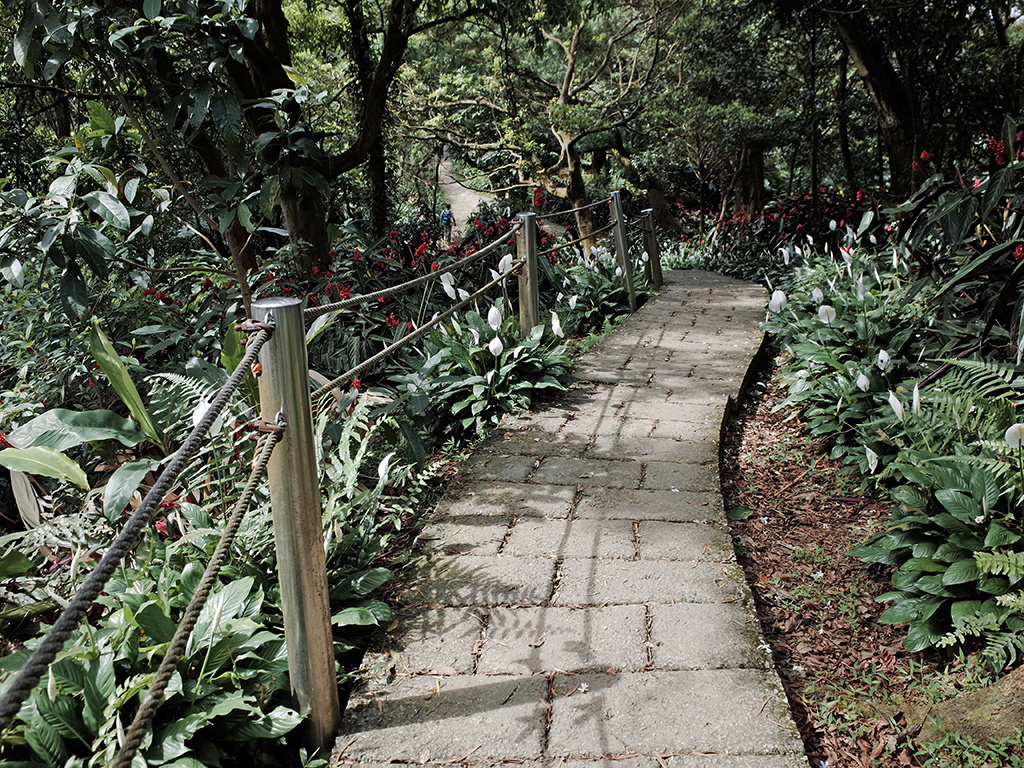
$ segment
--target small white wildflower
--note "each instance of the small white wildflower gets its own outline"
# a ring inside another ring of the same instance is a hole
[[[985,522],[985,517],[984,515],[980,515],[975,518],[975,522],[979,524],[981,524]]]
[[[589,687],[587,683],[583,682],[581,682],[577,690],[581,693],[585,693],[588,691]]]

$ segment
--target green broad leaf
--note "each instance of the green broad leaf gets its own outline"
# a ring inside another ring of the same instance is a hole
[[[310,326],[306,333],[305,339],[307,346],[325,330],[337,320],[340,315],[340,310],[318,316]],[[224,358],[222,353],[222,363]],[[226,362],[225,367],[227,368]]]
[[[1021,538],[1021,534],[1009,529],[997,522],[992,522],[986,535],[984,543],[986,547],[999,547],[1017,543]]]
[[[29,574],[35,572],[36,567],[31,560],[21,553],[15,550],[12,550],[0,555],[0,580]]]
[[[919,599],[910,598],[901,600],[894,605],[883,612],[879,617],[878,622],[885,624],[897,624],[910,622],[916,620],[920,617]]]
[[[373,568],[342,580],[330,589],[332,598],[339,599],[365,596],[389,581],[393,578],[392,572],[385,568]]]
[[[981,611],[983,603],[979,600],[963,600],[954,602],[950,605],[950,612],[953,623],[958,626],[978,615]]]
[[[982,512],[979,504],[971,497],[958,491],[946,489],[941,489],[935,492],[935,497],[949,513],[962,522],[968,524],[972,523]]]
[[[1008,580],[1004,577],[996,577],[990,576],[979,579],[977,586],[978,590],[993,595],[1000,595],[1008,593],[1011,588]]]
[[[98,323],[93,324],[90,334],[90,352],[143,432],[162,449],[164,449],[163,439],[144,404],[123,360],[115,351],[109,339],[100,328]]]
[[[38,17],[37,13],[26,12],[13,41],[12,52],[16,64],[23,69],[30,78],[33,76],[34,66],[41,44],[36,35]]]
[[[162,0],[144,0],[143,5],[143,12],[146,19],[156,19],[160,15],[162,4]]]
[[[211,631],[215,631],[216,627],[238,616],[245,605],[253,586],[253,577],[247,577],[229,582],[212,595],[204,606],[196,623],[194,633],[196,637],[205,640]],[[213,624],[216,618],[217,625]]]
[[[84,317],[89,312],[88,287],[80,270],[75,262],[69,261],[62,275],[59,291],[60,299],[64,311],[71,320],[76,321]]]
[[[747,520],[754,514],[754,510],[748,507],[739,506],[733,508],[728,511],[727,516],[728,520],[738,521]]]
[[[914,557],[905,562],[900,570],[908,571],[941,572],[947,570],[947,565],[925,557]]]
[[[167,616],[163,609],[156,602],[148,602],[135,612],[135,622],[145,634],[147,639],[147,645],[159,645],[169,642],[173,637],[177,629],[177,622]]]
[[[181,757],[189,751],[186,742],[201,728],[208,724],[209,720],[204,713],[193,713],[175,721],[154,734],[152,744],[149,749],[145,750],[145,756],[150,765],[161,765]]]
[[[0,451],[0,465],[9,469],[70,482],[84,489],[89,489],[86,473],[79,465],[64,454],[47,447],[41,446],[23,449],[10,448]]]
[[[954,597],[959,596],[945,587],[947,586],[942,582],[942,577],[938,574],[928,574],[922,576],[915,582],[915,586],[923,592],[933,595],[943,597]]]
[[[109,193],[101,190],[91,192],[83,195],[82,199],[92,211],[116,228],[126,231],[130,226],[130,217],[127,209],[122,202]]]
[[[332,625],[337,627],[356,626],[375,626],[379,623],[376,615],[369,609],[362,607],[351,606],[331,615],[331,621]]]
[[[117,468],[108,480],[104,489],[103,502],[103,513],[105,518],[112,522],[118,519],[128,505],[146,474],[159,464],[149,459],[140,459],[123,464]]]
[[[922,651],[933,646],[941,639],[943,635],[935,631],[925,620],[921,622],[912,624],[908,631],[907,636],[904,641],[904,645],[908,651],[914,653]]]
[[[115,133],[116,127],[114,117],[107,107],[103,103],[96,101],[88,101],[86,105],[90,120],[90,127],[94,129],[102,131],[109,134]]]
[[[903,485],[894,489],[891,495],[894,501],[906,508],[913,511],[923,511],[927,508],[928,498],[919,489],[909,486]]]
[[[53,409],[44,413],[11,432],[8,436],[8,441],[17,448],[26,448],[42,446],[58,451],[63,451],[86,442],[101,441],[111,439],[116,440],[126,447],[132,447],[145,440],[145,436],[134,422],[126,419],[109,410],[96,410],[80,412],[63,409]]]
[[[973,558],[966,558],[950,564],[944,574],[942,579],[943,585],[961,584],[978,580],[982,575]]]
[[[6,257],[0,261],[0,272],[6,280],[16,287],[21,288],[24,284],[24,272],[22,264],[16,257]]]
[[[296,711],[280,706],[260,718],[236,724],[232,723],[232,727],[224,734],[225,738],[235,741],[245,741],[264,738],[276,738],[290,732],[301,724],[303,717]]]

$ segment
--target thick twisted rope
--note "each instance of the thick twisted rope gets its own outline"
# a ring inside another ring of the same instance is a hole
[[[165,690],[176,670],[177,664],[184,652],[193,630],[214,586],[221,567],[227,560],[237,532],[269,462],[273,449],[280,440],[286,426],[283,415],[278,416],[278,426],[282,429],[264,436],[257,448],[257,457],[245,487],[231,510],[221,537],[196,590],[188,605],[143,701],[138,710],[119,750],[112,768],[130,768],[133,760],[146,735],[151,729],[156,712],[163,700]]]
[[[520,260],[513,263],[509,270],[505,272],[460,302],[431,320],[425,323],[413,332],[390,345],[380,352],[347,371],[317,390],[311,395],[311,399],[315,401],[332,390],[352,381],[365,371],[370,369],[378,363],[389,357],[402,348],[424,336],[435,327],[449,318],[506,279],[524,263]]]
[[[0,732],[6,730],[67,640],[80,623],[121,561],[132,552],[144,529],[150,524],[159,504],[185,467],[203,445],[208,431],[226,406],[270,335],[268,331],[262,330],[250,337],[246,354],[232,375],[218,393],[199,422],[188,436],[141,503],[125,524],[87,580],[73,598],[0,699]]]
[[[614,222],[604,227],[594,231],[583,237],[560,244],[550,249],[538,253],[537,256],[540,257],[555,253],[571,246],[579,244],[598,235],[614,229],[617,223]]]
[[[542,218],[545,220],[556,217],[584,211],[595,208],[608,203],[611,198],[605,198],[596,202],[575,208],[563,211],[559,211],[547,214],[544,214]]]
[[[362,294],[341,301],[304,310],[304,317],[313,318],[332,312],[341,310],[405,291],[422,284],[440,278],[444,275],[464,268],[503,245],[507,244],[507,239],[513,236],[524,226],[520,221],[505,235],[471,255],[444,268],[437,271],[426,274],[403,283],[367,294]]]

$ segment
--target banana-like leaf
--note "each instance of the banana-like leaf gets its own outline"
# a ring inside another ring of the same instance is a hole
[[[88,442],[115,439],[125,446],[131,447],[146,439],[135,422],[128,420],[109,410],[96,410],[79,412],[62,409],[51,409],[11,432],[7,439],[14,447],[23,448],[44,446],[60,451]]]
[[[62,453],[46,447],[39,446],[25,449],[10,448],[0,451],[0,465],[9,469],[58,479],[70,482],[88,491],[89,487],[85,472],[78,464]]]

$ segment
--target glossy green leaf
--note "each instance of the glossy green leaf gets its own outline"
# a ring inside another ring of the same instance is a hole
[[[108,410],[96,410],[80,412],[63,409],[52,409],[29,421],[9,434],[7,439],[14,447],[23,448],[43,446],[59,451],[63,451],[82,443],[112,439],[127,447],[135,446],[146,438],[136,423]]]
[[[103,505],[104,517],[113,522],[121,516],[146,474],[156,466],[156,462],[148,459],[140,459],[123,464],[117,468],[108,480],[104,490]]]
[[[6,579],[17,576],[26,575],[32,573],[36,570],[35,564],[28,558],[20,552],[15,550],[11,550],[0,556],[0,579]]]
[[[164,449],[162,436],[144,404],[122,358],[117,354],[112,345],[97,323],[93,325],[90,335],[90,352],[143,432],[159,446]]]
[[[10,448],[0,451],[0,465],[12,470],[22,471],[32,475],[48,477],[70,482],[84,489],[89,489],[86,474],[79,465],[62,453],[42,446],[24,449]]]
[[[97,190],[83,195],[82,200],[88,205],[91,210],[113,226],[122,230],[127,230],[130,226],[130,217],[127,209],[122,202],[109,193],[101,190]]]

